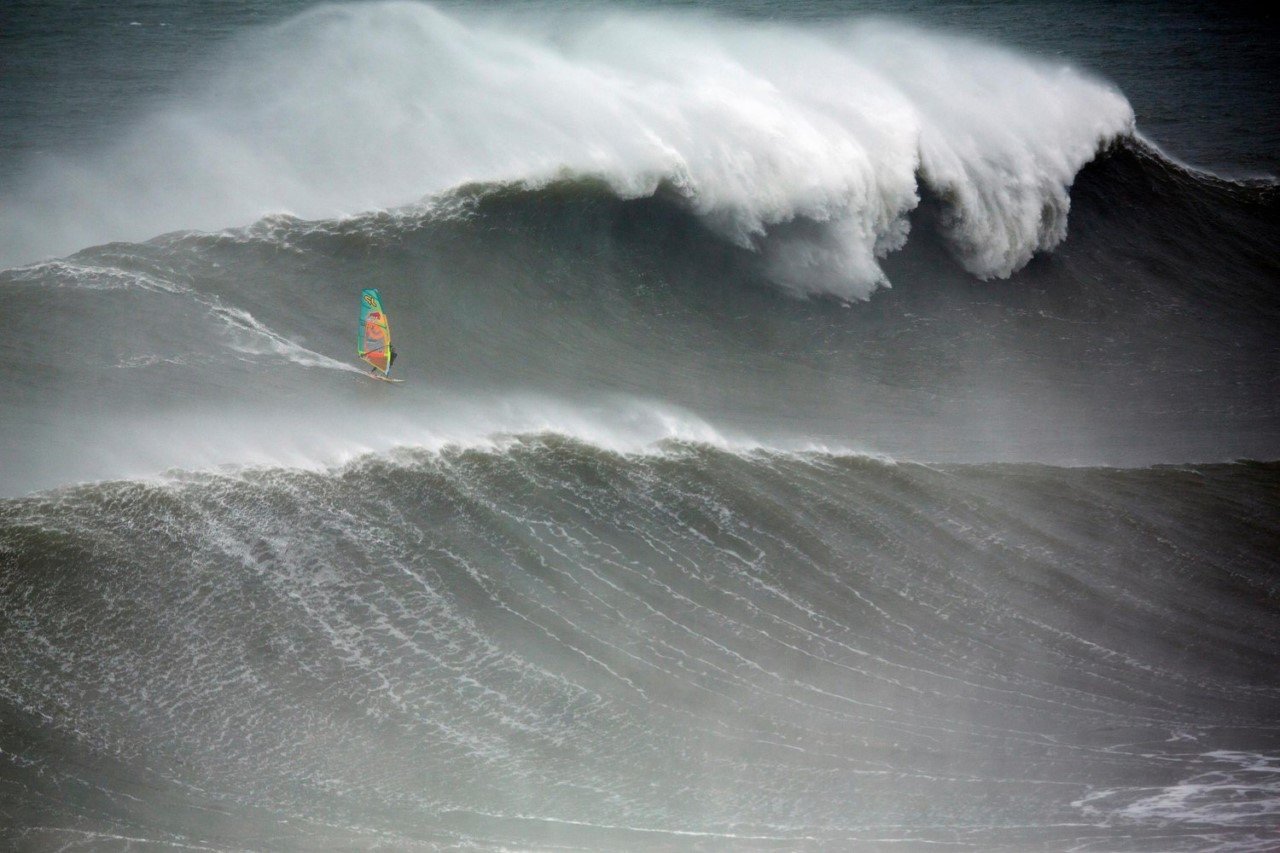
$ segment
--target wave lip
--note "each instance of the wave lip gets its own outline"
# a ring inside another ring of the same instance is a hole
[[[1078,72],[963,39],[882,22],[851,22],[823,29],[741,22],[720,18],[629,12],[578,15],[553,34],[499,15],[472,17],[408,2],[318,9],[239,41],[207,81],[189,83],[182,103],[159,109],[116,145],[83,162],[46,166],[0,208],[0,260],[64,252],[104,239],[140,239],[177,228],[220,229],[283,210],[310,219],[397,206],[471,183],[517,183],[537,187],[568,176],[598,177],[625,198],[672,191],[728,239],[766,251],[776,281],[793,291],[863,298],[887,279],[878,261],[907,240],[907,214],[918,204],[919,177],[948,204],[946,228],[960,262],[979,277],[1006,276],[1065,237],[1070,181],[1102,145],[1133,130],[1133,114],[1122,94]]]

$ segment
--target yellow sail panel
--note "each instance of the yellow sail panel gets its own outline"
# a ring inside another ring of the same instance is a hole
[[[358,356],[384,374],[389,373],[390,368],[391,336],[388,319],[382,306],[380,294],[377,289],[364,289],[361,294],[360,323],[358,334]]]

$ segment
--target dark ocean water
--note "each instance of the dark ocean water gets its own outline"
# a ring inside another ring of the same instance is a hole
[[[9,4],[0,37],[0,312],[13,332],[0,340],[0,840],[17,849],[740,849],[1271,850],[1280,837],[1280,252],[1275,23],[1229,6],[1148,4],[538,4]],[[360,288],[379,287],[391,316],[402,386],[368,382],[351,356]]]

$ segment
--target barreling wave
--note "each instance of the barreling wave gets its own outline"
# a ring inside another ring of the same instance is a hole
[[[727,240],[765,250],[773,278],[791,291],[862,298],[887,281],[881,258],[903,245],[922,184],[947,206],[942,226],[964,268],[981,278],[1006,277],[1066,236],[1070,186],[1080,168],[1111,142],[1133,133],[1133,111],[1116,89],[1068,67],[952,36],[880,22],[852,22],[816,29],[709,17],[616,11],[558,19],[554,33],[517,18],[455,14],[411,2],[323,7],[236,43],[213,70],[97,157],[48,165],[0,206],[0,256],[10,263],[114,239],[142,239],[177,228],[215,229],[247,223],[277,210],[312,219],[398,206],[472,183],[517,183],[534,189],[570,176],[599,179],[624,198],[644,197],[665,186]]]
[[[1192,246],[1195,251],[1214,251],[1221,240],[1230,240],[1230,251],[1263,264],[1275,241],[1272,227],[1280,218],[1280,186],[1271,178],[1236,179],[1201,170],[1168,157],[1158,146],[1139,136],[1125,136],[1103,145],[1075,179],[1084,178],[1086,224],[1092,226],[1121,214],[1129,220],[1126,231],[1115,243],[1140,241],[1153,249],[1184,245],[1188,234],[1206,237]],[[249,225],[204,232],[179,231],[160,239],[165,245],[210,247],[223,243],[257,244],[300,253],[332,241],[352,251],[383,251],[443,223],[500,221],[521,208],[544,208],[550,217],[574,205],[598,209],[604,219],[614,218],[632,202],[652,202],[651,206],[670,207],[662,216],[671,221],[669,232],[689,227],[686,214],[692,214],[707,237],[724,238],[724,234],[689,205],[681,185],[663,178],[644,196],[631,197],[600,176],[564,174],[537,184],[522,180],[467,183],[399,207],[328,219],[309,219],[287,214],[268,215]],[[905,232],[927,226],[956,249],[952,227],[956,214],[947,192],[925,183],[926,206],[932,208],[921,214],[921,202],[906,213]],[[780,225],[744,243],[730,240],[728,245],[747,251],[737,257],[767,276],[777,253],[784,252],[791,233],[814,234],[801,223],[787,223],[798,227]],[[670,251],[672,246],[654,242],[654,252]],[[836,290],[827,295],[848,295]]]

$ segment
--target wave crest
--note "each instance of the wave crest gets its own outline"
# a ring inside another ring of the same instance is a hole
[[[549,33],[510,17],[451,15],[421,3],[386,3],[317,9],[237,43],[209,80],[191,86],[181,102],[152,114],[126,139],[86,162],[45,166],[2,210],[0,258],[12,261],[79,248],[89,241],[142,238],[177,228],[219,229],[283,210],[311,219],[398,206],[472,183],[544,186],[573,175],[601,179],[623,198],[642,197],[669,186],[726,239],[765,251],[774,279],[792,291],[864,298],[886,279],[879,260],[904,244],[921,177],[947,204],[946,229],[959,261],[979,277],[1006,276],[1065,237],[1069,183],[1100,146],[1133,130],[1133,114],[1122,94],[1078,72],[956,37],[880,22],[851,22],[822,29],[637,12],[577,15]]]

